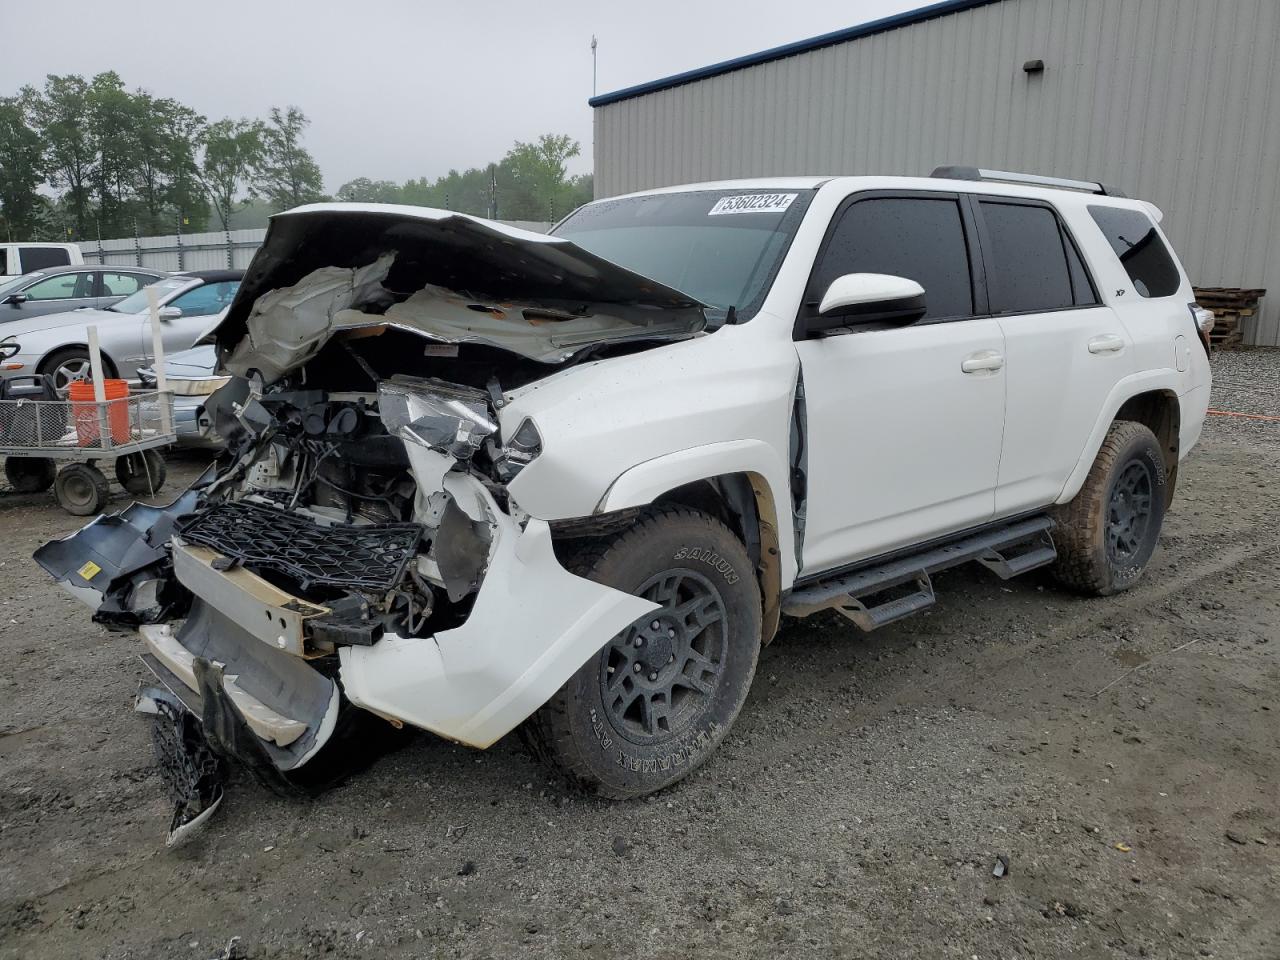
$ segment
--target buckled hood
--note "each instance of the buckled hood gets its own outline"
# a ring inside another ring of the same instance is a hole
[[[381,262],[389,266],[368,277],[386,289],[391,307],[371,296],[346,298],[330,315],[345,314],[328,329],[387,323],[448,342],[483,342],[547,362],[559,362],[591,343],[640,337],[673,338],[696,334],[704,325],[703,305],[689,296],[586,251],[570,241],[458,213],[411,206],[372,204],[315,204],[276,215],[227,315],[210,334],[225,352],[234,350],[240,366],[253,366],[263,295],[301,286],[320,270],[329,279]],[[289,341],[288,319],[273,319],[270,340]],[[530,315],[529,307],[543,307],[555,313]],[[266,366],[280,369],[282,357],[273,356]],[[306,334],[310,341],[317,332],[313,324]],[[351,315],[355,306],[367,319]]]

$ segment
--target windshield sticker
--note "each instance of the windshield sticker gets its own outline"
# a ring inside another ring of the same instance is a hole
[[[716,202],[708,213],[709,216],[754,213],[784,213],[797,197],[797,193],[773,193],[767,194],[739,195],[723,197]]]

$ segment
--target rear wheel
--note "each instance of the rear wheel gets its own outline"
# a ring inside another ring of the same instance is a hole
[[[59,504],[72,515],[87,516],[100,513],[109,500],[109,485],[106,476],[94,466],[82,463],[73,463],[65,466],[59,471],[54,482],[54,493]]]
[[[117,458],[115,465],[116,478],[128,493],[137,496],[150,496],[160,491],[166,479],[166,467],[164,459],[157,450],[150,449]]]
[[[1113,423],[1080,492],[1071,502],[1057,509],[1058,528],[1055,534],[1059,555],[1051,573],[1065,586],[1093,595],[1109,595],[1123,591],[1138,581],[1157,544],[1165,511],[1168,480],[1162,452],[1156,437],[1145,425],[1128,420]]]
[[[676,782],[701,765],[727,733],[742,706],[754,674],[760,643],[761,617],[759,592],[743,545],[722,523],[704,514],[680,507],[657,507],[644,514],[635,526],[613,537],[590,541],[575,552],[565,565],[582,576],[652,600],[660,606],[611,639],[520,730],[534,754],[551,763],[574,785],[602,797],[625,798],[646,794]]]
[[[5,460],[4,470],[7,481],[15,492],[24,493],[37,493],[48,489],[54,482],[56,475],[56,465],[53,459],[29,457],[10,457]]]

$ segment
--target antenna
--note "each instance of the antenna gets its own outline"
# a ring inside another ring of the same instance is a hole
[[[592,67],[593,68],[592,75],[592,97],[594,98],[597,93],[597,37],[593,34],[591,39]]]

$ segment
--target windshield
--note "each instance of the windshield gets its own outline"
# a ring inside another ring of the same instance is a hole
[[[110,311],[128,314],[136,314],[144,312],[148,309],[147,289],[153,288],[157,290],[159,303],[163,304],[166,298],[193,282],[191,277],[179,277],[159,281],[141,289],[117,303],[107,308]]]
[[[758,311],[814,191],[803,189],[770,192],[742,189],[678,192],[595,202],[578,210],[552,231],[556,236],[568,239],[590,252],[685,293],[725,313],[732,306],[742,321]]]
[[[33,272],[12,279],[4,282],[0,283],[0,296],[6,295],[41,276],[40,272]]]

